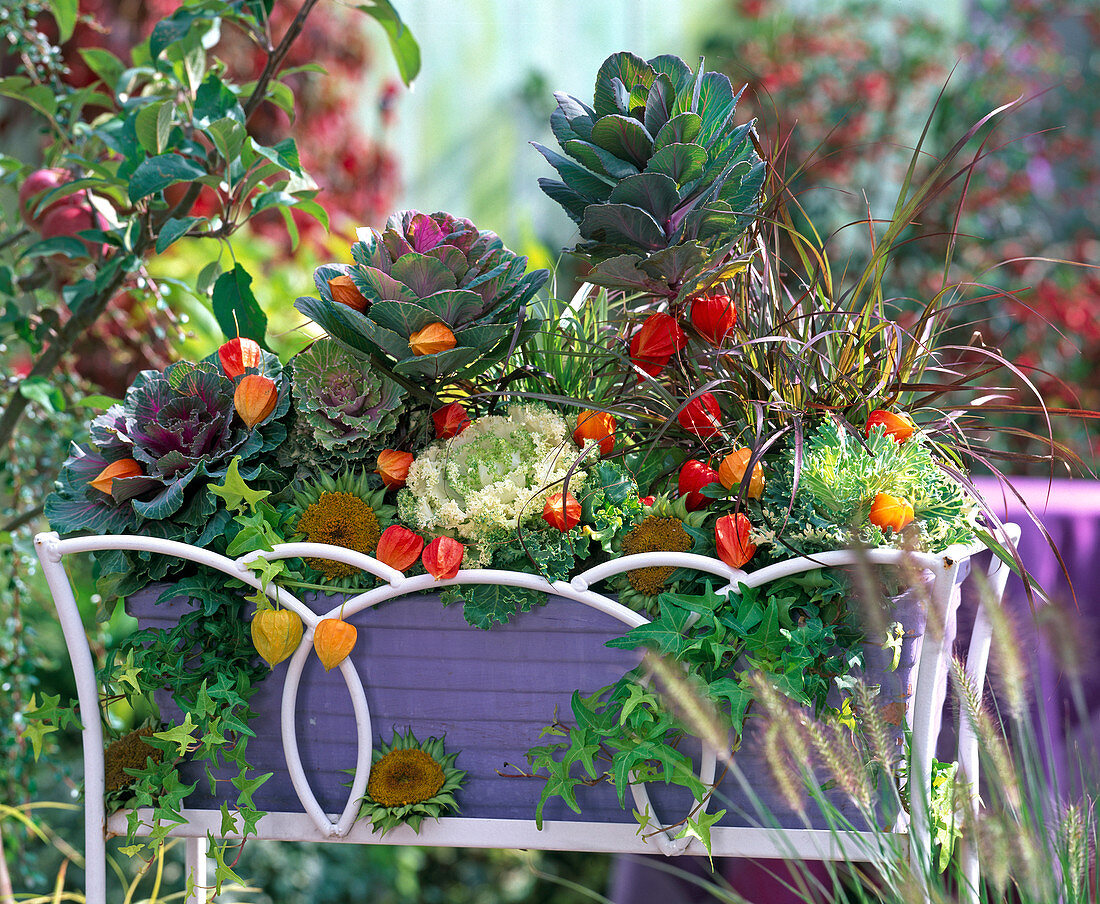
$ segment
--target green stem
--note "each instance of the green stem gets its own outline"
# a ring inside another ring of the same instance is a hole
[[[283,580],[279,584],[284,587],[291,587],[301,589],[314,590],[331,594],[335,592],[342,593],[356,594],[364,592],[370,588],[351,589],[334,587],[330,585],[324,585],[300,581],[288,580]]]

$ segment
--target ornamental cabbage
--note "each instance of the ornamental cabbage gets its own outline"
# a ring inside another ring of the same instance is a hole
[[[560,491],[568,477],[569,490],[579,498],[585,481],[585,471],[573,467],[576,461],[568,441],[570,430],[563,418],[540,405],[511,405],[506,416],[491,415],[477,419],[460,435],[432,444],[411,463],[406,486],[398,496],[399,519],[404,523],[431,534],[453,536],[467,544],[466,567],[484,567],[491,561],[494,542],[520,528],[538,526],[547,495]]]
[[[279,399],[274,410],[252,430],[248,428],[234,409],[235,381],[227,378],[214,358],[195,364],[181,360],[163,371],[141,371],[122,401],[94,419],[90,427],[91,445],[75,447],[60,473],[55,492],[46,499],[45,514],[58,533],[90,532],[100,534],[138,533],[207,547],[229,525],[229,517],[206,488],[208,483],[222,479],[234,457],[240,457],[240,475],[248,481],[264,477],[261,458],[285,440],[286,428],[280,421],[289,408],[290,397],[277,358],[265,354],[264,371],[279,387]],[[119,551],[97,553],[101,576],[100,591],[106,597],[128,595],[148,583],[163,578],[175,562],[169,557]],[[141,475],[113,479],[109,494],[90,484],[111,462],[132,458],[141,466]]]
[[[293,394],[296,424],[304,426],[302,433],[312,437],[313,442],[329,453],[337,453],[346,460],[366,458],[371,451],[377,452],[386,445],[385,436],[397,427],[397,412],[404,392],[397,384],[378,374],[364,358],[354,355],[329,338],[321,338],[293,359]]]

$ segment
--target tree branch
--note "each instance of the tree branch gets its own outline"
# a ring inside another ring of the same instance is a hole
[[[31,509],[25,511],[16,516],[0,527],[0,533],[5,533],[14,531],[37,518],[44,510],[44,501]]]
[[[268,58],[251,94],[243,106],[246,124],[265,97],[267,86],[280,69],[291,46],[301,32],[305,22],[318,0],[304,0],[297,14],[278,45]]]
[[[120,266],[112,278],[102,287],[98,293],[87,300],[60,329],[51,343],[40,355],[32,367],[26,379],[51,376],[63,358],[80,336],[90,328],[122,286],[127,274],[126,269]],[[0,446],[5,446],[11,438],[29,402],[27,398],[16,387],[0,418]],[[148,248],[148,240],[143,237],[135,246],[133,253],[140,259]]]

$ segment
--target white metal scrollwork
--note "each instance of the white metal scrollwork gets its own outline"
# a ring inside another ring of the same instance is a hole
[[[362,569],[382,581],[382,585],[351,597],[321,615],[283,588],[270,584],[265,591],[274,600],[303,619],[303,637],[286,670],[281,705],[281,735],[290,779],[316,834],[308,836],[299,828],[288,833],[278,826],[298,822],[260,820],[260,837],[309,837],[319,840],[356,840],[364,831],[356,822],[360,802],[368,783],[372,750],[370,713],[362,681],[351,658],[340,664],[357,725],[358,745],[354,778],[344,810],[334,819],[322,810],[302,766],[294,717],[302,672],[310,653],[314,628],[321,620],[341,614],[345,617],[401,596],[459,584],[500,584],[541,592],[571,600],[612,616],[631,629],[648,622],[648,618],[590,589],[601,580],[639,567],[672,566],[711,574],[726,582],[720,592],[736,592],[739,584],[756,587],[787,576],[824,567],[864,562],[921,569],[932,575],[931,605],[946,630],[922,646],[916,669],[916,685],[908,715],[912,732],[912,780],[929,783],[932,756],[940,727],[942,700],[960,584],[969,556],[983,547],[956,547],[936,556],[890,549],[831,552],[785,561],[748,573],[711,558],[689,553],[649,553],[610,559],[566,581],[550,582],[538,575],[487,569],[461,570],[453,580],[437,581],[430,574],[409,577],[368,556],[338,547],[309,543],[288,543],[235,560],[179,542],[140,536],[114,535],[60,539],[56,533],[42,533],[34,541],[57,608],[76,679],[82,713],[98,712],[98,691],[94,665],[62,560],[65,555],[102,550],[141,550],[173,556],[212,567],[257,589],[260,583],[248,564],[260,555],[269,560],[296,557],[326,558]],[[105,870],[102,731],[98,718],[84,717],[83,730],[86,800],[87,904],[104,904]],[[590,826],[579,822],[575,831],[548,825],[548,846],[585,850],[637,850],[640,843],[621,834],[618,826]],[[711,831],[714,854],[737,856],[786,856],[775,841],[763,842],[762,830],[716,827]],[[846,847],[819,830],[789,830],[793,856],[859,857],[860,846]],[[468,846],[517,846],[504,842],[498,823],[515,820],[459,820],[475,835],[461,839]],[[699,851],[698,844],[662,831],[653,836],[660,851],[668,855]],[[927,814],[915,805],[909,830],[913,852],[927,835]],[[715,781],[716,751],[704,746],[699,778],[708,785]],[[177,834],[206,836],[207,823],[198,810],[189,824],[178,828]],[[638,783],[630,788],[639,812],[652,811],[645,785]],[[1003,590],[1007,569],[994,569],[998,590]],[[450,834],[443,831],[438,840],[420,842],[449,844]],[[967,762],[968,775],[976,782],[976,762]]]

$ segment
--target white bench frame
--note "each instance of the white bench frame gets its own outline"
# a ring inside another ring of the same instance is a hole
[[[248,564],[255,558],[323,557],[357,567],[382,580],[382,586],[357,595],[330,612],[316,613],[284,588],[268,585],[267,595],[303,618],[304,636],[284,675],[280,726],[288,771],[305,813],[268,813],[258,823],[256,838],[277,840],[430,845],[483,848],[521,848],[625,853],[706,854],[699,841],[673,838],[670,831],[641,838],[636,822],[547,821],[539,831],[532,820],[449,818],[423,823],[419,834],[401,826],[382,837],[358,818],[359,802],[367,786],[373,746],[369,708],[360,677],[350,657],[341,666],[358,729],[357,763],[346,806],[340,814],[326,814],[316,800],[302,766],[294,720],[299,684],[317,622],[342,610],[345,617],[399,596],[460,584],[504,584],[564,597],[612,616],[631,628],[648,622],[646,617],[590,589],[599,580],[640,567],[675,566],[718,576],[735,592],[739,583],[753,588],[786,576],[826,567],[866,562],[922,569],[932,575],[930,625],[945,626],[922,645],[915,669],[915,689],[906,709],[911,741],[912,824],[898,824],[892,833],[715,826],[711,831],[713,856],[764,858],[875,861],[884,857],[883,840],[908,840],[910,859],[926,861],[931,849],[925,806],[941,720],[961,585],[969,570],[969,557],[985,548],[980,545],[954,547],[935,555],[888,549],[831,552],[781,562],[747,573],[715,559],[688,553],[648,553],[609,560],[565,581],[550,582],[537,575],[489,569],[461,570],[453,580],[437,581],[430,575],[408,577],[371,557],[342,548],[312,543],[284,543],[271,552],[253,552],[235,560],[184,543],[135,535],[89,536],[65,539],[52,532],[36,535],[36,550],[52,594],[74,672],[84,729],[86,904],[106,904],[106,836],[126,833],[126,814],[105,815],[104,743],[99,710],[99,690],[92,654],[63,561],[66,555],[103,550],[149,551],[209,566],[255,588],[261,585]],[[186,870],[196,889],[186,904],[205,902],[207,835],[220,836],[221,812],[183,809],[184,823],[171,832],[186,839]],[[990,623],[981,603],[967,656],[967,675],[977,689],[983,687],[991,637]],[[978,746],[968,715],[960,713],[959,756],[963,776],[974,791],[968,807],[977,809]],[[978,865],[976,852],[964,849],[965,900],[977,901]],[[995,556],[989,572],[990,593],[999,601],[1011,570]],[[704,747],[699,778],[713,784],[716,766],[715,752]],[[643,783],[631,786],[635,804],[642,813],[651,805]],[[1004,534],[1016,543],[1019,529],[1009,524]]]

